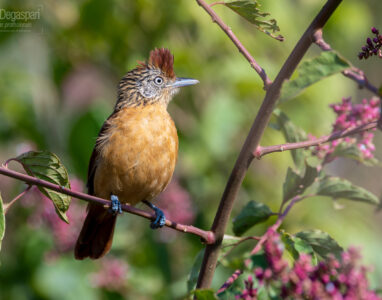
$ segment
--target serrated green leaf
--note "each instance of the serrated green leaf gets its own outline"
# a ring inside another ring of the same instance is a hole
[[[235,234],[239,236],[250,228],[259,223],[266,221],[273,214],[269,207],[264,204],[253,201],[247,202],[247,204],[233,221],[233,230]]]
[[[282,42],[284,39],[282,35],[275,36],[274,33],[280,31],[280,29],[275,19],[265,19],[271,14],[262,12],[260,10],[261,5],[257,1],[251,0],[240,0],[236,1],[225,1],[224,5],[232,10],[248,21],[252,24],[259,30],[276,39]]]
[[[329,76],[340,72],[350,67],[349,61],[347,61],[334,51],[324,51],[326,52],[321,52],[320,56],[316,57],[311,60],[303,62],[296,70],[298,77],[294,80],[284,83],[281,93],[280,102],[286,101],[295,97],[301,93],[304,89],[313,84]]]
[[[195,287],[197,282],[199,273],[203,259],[204,253],[204,249],[202,249],[196,256],[189,275],[187,282],[187,290],[188,292],[192,291]]]
[[[197,300],[219,300],[212,289],[198,289],[193,291],[192,292],[193,296],[194,295]]]
[[[285,138],[286,142],[290,143],[294,143],[307,140],[307,135],[305,131],[297,126],[289,119],[287,115],[277,108],[273,113],[276,117],[277,122]],[[301,169],[304,165],[305,155],[304,149],[294,149],[290,151],[295,164],[297,169]]]
[[[286,177],[285,181],[283,185],[283,201],[284,203],[289,200],[295,196],[303,194],[306,189],[311,185],[317,177],[318,177],[319,173],[316,167],[313,167],[306,163],[304,176],[300,176],[297,172],[290,168],[288,168]]]
[[[29,151],[14,159],[21,163],[28,174],[35,177],[52,183],[70,189],[70,184],[68,174],[65,168],[56,155],[48,151]],[[50,199],[51,199],[58,215],[62,220],[68,223],[68,219],[66,213],[70,205],[71,197],[67,195],[39,186],[40,191]]]
[[[295,237],[299,238],[311,246],[315,253],[326,259],[329,255],[333,255],[340,260],[343,249],[329,234],[319,230],[309,230],[307,231],[303,231],[296,234]]]
[[[377,196],[363,188],[353,184],[348,180],[337,177],[326,176],[319,180],[316,192],[317,195],[328,196],[335,198],[343,198],[351,200],[364,202],[376,205],[380,204]]]
[[[4,237],[5,231],[5,219],[4,210],[3,201],[0,192],[0,251],[1,249],[2,241]]]

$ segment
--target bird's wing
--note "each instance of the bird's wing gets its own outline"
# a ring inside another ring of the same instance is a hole
[[[113,112],[107,119],[102,126],[97,138],[96,143],[90,158],[88,169],[88,175],[87,182],[88,194],[93,195],[94,195],[94,180],[95,174],[97,167],[97,162],[100,149],[99,144],[103,141],[99,138],[104,135],[109,127],[110,127],[110,120],[116,116]]]

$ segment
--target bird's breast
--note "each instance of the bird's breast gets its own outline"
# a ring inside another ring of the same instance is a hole
[[[177,132],[173,122],[166,109],[162,104],[126,108],[120,111],[116,117],[112,119],[108,130],[99,143],[99,157],[94,182],[96,196],[107,198],[112,194],[119,196],[121,202],[133,205],[143,200],[150,200],[163,191],[171,179],[176,164],[178,149],[178,141]]]

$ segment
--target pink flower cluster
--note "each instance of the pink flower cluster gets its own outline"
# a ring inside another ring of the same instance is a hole
[[[102,258],[100,270],[96,273],[91,274],[90,279],[94,287],[103,288],[109,290],[123,293],[126,287],[126,280],[128,271],[128,267],[127,263],[123,260],[116,258],[104,257],[106,258]]]
[[[327,299],[342,300],[381,300],[374,291],[370,290],[367,278],[367,268],[358,264],[360,257],[359,251],[353,248],[342,254],[342,259],[338,260],[333,256],[325,261],[321,261],[318,265],[313,265],[311,256],[302,253],[291,268],[282,257],[283,251],[283,246],[278,233],[271,229],[267,233],[268,237],[264,245],[265,256],[268,263],[268,267],[264,269],[259,267],[253,271],[257,280],[257,288],[255,288],[251,275],[245,283],[245,288],[241,295],[237,295],[237,299],[255,299],[259,288],[263,286],[270,288],[278,292],[282,299],[319,299],[323,300]]]
[[[343,98],[341,103],[329,105],[337,115],[336,119],[334,123],[332,132],[338,131],[351,128],[369,123],[378,119],[380,114],[380,99],[363,99],[362,103],[354,104],[351,102],[351,98]],[[329,162],[336,158],[331,155],[340,143],[346,143],[350,145],[355,144],[361,152],[364,159],[371,159],[374,157],[373,152],[375,151],[375,147],[373,143],[374,133],[371,131],[364,131],[358,135],[335,140],[329,143],[317,146],[316,146],[312,153],[316,155],[320,158],[324,158],[325,162]],[[314,136],[310,135],[309,139],[314,140]]]

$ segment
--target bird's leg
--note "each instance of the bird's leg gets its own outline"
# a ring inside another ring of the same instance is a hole
[[[155,220],[154,220],[150,223],[150,227],[153,229],[155,229],[160,228],[164,226],[166,221],[166,218],[163,211],[148,201],[144,200],[143,199],[143,203],[150,207],[155,213]]]
[[[111,204],[109,210],[113,215],[122,214],[122,211],[121,204],[117,196],[115,195],[111,195],[110,200],[111,198]]]

